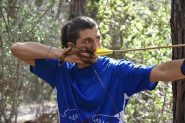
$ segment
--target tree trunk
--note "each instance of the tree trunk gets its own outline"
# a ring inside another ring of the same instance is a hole
[[[35,4],[37,7],[41,7],[41,6],[43,2],[43,0],[35,0]]]
[[[172,43],[173,45],[178,44],[184,44],[185,42],[185,1],[183,0],[172,0],[171,7],[171,25],[172,39]],[[185,79],[180,80],[174,81],[172,82],[173,98],[173,123],[185,123],[185,98]],[[185,47],[174,48],[173,50],[172,59],[180,59],[185,58]]]
[[[63,0],[59,0],[58,8],[57,12],[56,19],[58,19],[61,11],[62,4]]]
[[[98,11],[98,6],[95,4],[99,2],[99,0],[91,0],[91,4],[93,7],[92,11],[90,13],[90,17],[94,19],[96,19],[96,18]]]
[[[70,15],[68,20],[71,20],[78,16],[85,16],[86,4],[86,0],[71,0],[70,7]]]

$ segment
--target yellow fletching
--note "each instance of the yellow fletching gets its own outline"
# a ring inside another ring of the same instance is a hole
[[[101,55],[112,54],[113,52],[113,50],[103,49],[97,49],[94,54],[97,55]]]

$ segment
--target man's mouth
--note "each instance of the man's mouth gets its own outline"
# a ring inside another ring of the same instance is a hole
[[[96,59],[98,56],[94,54],[93,55],[93,59]]]

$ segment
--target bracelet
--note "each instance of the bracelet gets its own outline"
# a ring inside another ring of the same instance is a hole
[[[48,62],[48,54],[50,50],[52,47],[51,45],[47,52],[46,57]]]
[[[181,72],[184,76],[185,74],[185,60],[184,60],[182,65],[181,68]]]

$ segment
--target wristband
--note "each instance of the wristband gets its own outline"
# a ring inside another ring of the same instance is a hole
[[[52,47],[51,45],[48,50],[46,56],[48,62],[48,54],[50,50]]]
[[[185,74],[185,61],[184,59],[182,66],[181,67],[181,71],[184,76]]]

